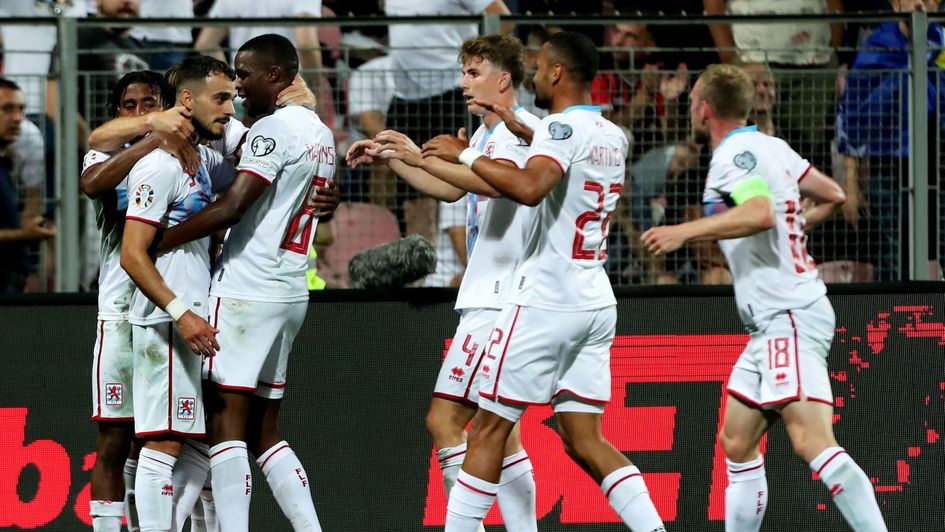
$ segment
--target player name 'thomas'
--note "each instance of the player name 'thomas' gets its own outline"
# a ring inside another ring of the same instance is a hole
[[[624,164],[624,155],[621,147],[601,146],[591,146],[589,149],[589,155],[588,160],[591,165],[600,166],[606,166],[617,167]]]
[[[327,146],[320,144],[306,144],[305,148],[306,152],[306,158],[309,160],[315,160],[320,163],[331,164],[331,165],[335,164],[335,154],[333,146]]]

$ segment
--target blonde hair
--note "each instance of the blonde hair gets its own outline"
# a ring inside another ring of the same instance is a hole
[[[718,118],[729,119],[746,120],[753,107],[755,88],[751,77],[740,67],[724,64],[715,64],[709,66],[700,76],[700,96],[712,106]]]

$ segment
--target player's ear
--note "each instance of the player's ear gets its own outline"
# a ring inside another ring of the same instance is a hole
[[[553,85],[557,84],[561,79],[564,70],[564,66],[560,63],[554,63],[552,66],[550,80]]]
[[[193,111],[194,95],[189,88],[182,88],[178,95],[178,103],[183,106],[189,111]]]
[[[281,80],[282,70],[278,65],[273,65],[269,70],[267,77],[267,81],[271,82],[275,82]]]
[[[498,84],[498,88],[500,93],[506,92],[511,86],[511,73],[502,71],[500,74]]]

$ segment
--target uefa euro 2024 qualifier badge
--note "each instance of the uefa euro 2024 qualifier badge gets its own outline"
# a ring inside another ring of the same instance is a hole
[[[143,183],[138,186],[135,191],[134,198],[135,205],[139,207],[146,208],[150,206],[154,198],[154,190],[150,185]]]

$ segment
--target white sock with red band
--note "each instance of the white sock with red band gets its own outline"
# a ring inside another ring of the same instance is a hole
[[[174,493],[172,479],[172,474],[177,458],[159,451],[147,448],[143,448],[140,453],[135,482],[135,496],[141,532],[166,531],[171,529],[173,517],[173,507]]]
[[[247,450],[245,442],[230,440],[215,445],[210,449],[211,481],[220,529],[229,532],[248,532],[249,509],[251,496],[252,480]]]
[[[503,458],[503,466],[497,492],[497,498],[502,517],[507,529],[516,532],[537,532],[536,509],[536,489],[532,464],[525,450]]]
[[[182,447],[182,451],[174,468],[172,477],[174,488],[174,520],[172,531],[182,532],[186,520],[191,514],[199,498],[209,471],[210,466],[208,445],[188,440]]]
[[[219,532],[212,491],[210,474],[208,475],[199,498],[199,502],[195,505],[194,510],[191,516],[191,532]]]
[[[634,532],[665,532],[664,525],[651,500],[645,483],[638,468],[632,465],[620,468],[607,475],[601,483],[601,488],[613,508],[629,528]]]
[[[873,487],[868,477],[863,471],[841,447],[829,447],[811,461],[810,467],[820,478],[830,491],[834,502],[850,526],[857,532],[886,532],[887,529],[875,498]]]
[[[287,442],[281,441],[270,448],[257,459],[257,463],[264,474],[281,509],[292,525],[294,532],[304,531],[321,532],[321,528],[314,505],[307,473],[296,455]]]
[[[452,489],[455,484],[458,473],[461,469],[467,448],[467,444],[463,443],[454,447],[450,447],[439,449],[436,454],[442,474],[444,487],[444,493],[448,499]]]
[[[120,532],[124,513],[124,504],[120,501],[92,500],[90,503],[90,514],[92,517],[92,527],[94,532]]]
[[[482,480],[460,470],[457,476],[456,483],[451,491],[448,503],[445,532],[476,532],[495,500],[499,485]]]
[[[136,459],[127,459],[124,465],[123,472],[123,476],[125,485],[124,508],[125,516],[127,523],[128,532],[139,532],[138,519],[134,493],[138,460]]]
[[[763,458],[760,454],[756,459],[743,463],[737,463],[727,460],[727,472],[729,484],[725,492],[725,528],[727,532],[756,532],[760,530],[767,504],[768,492]]]

